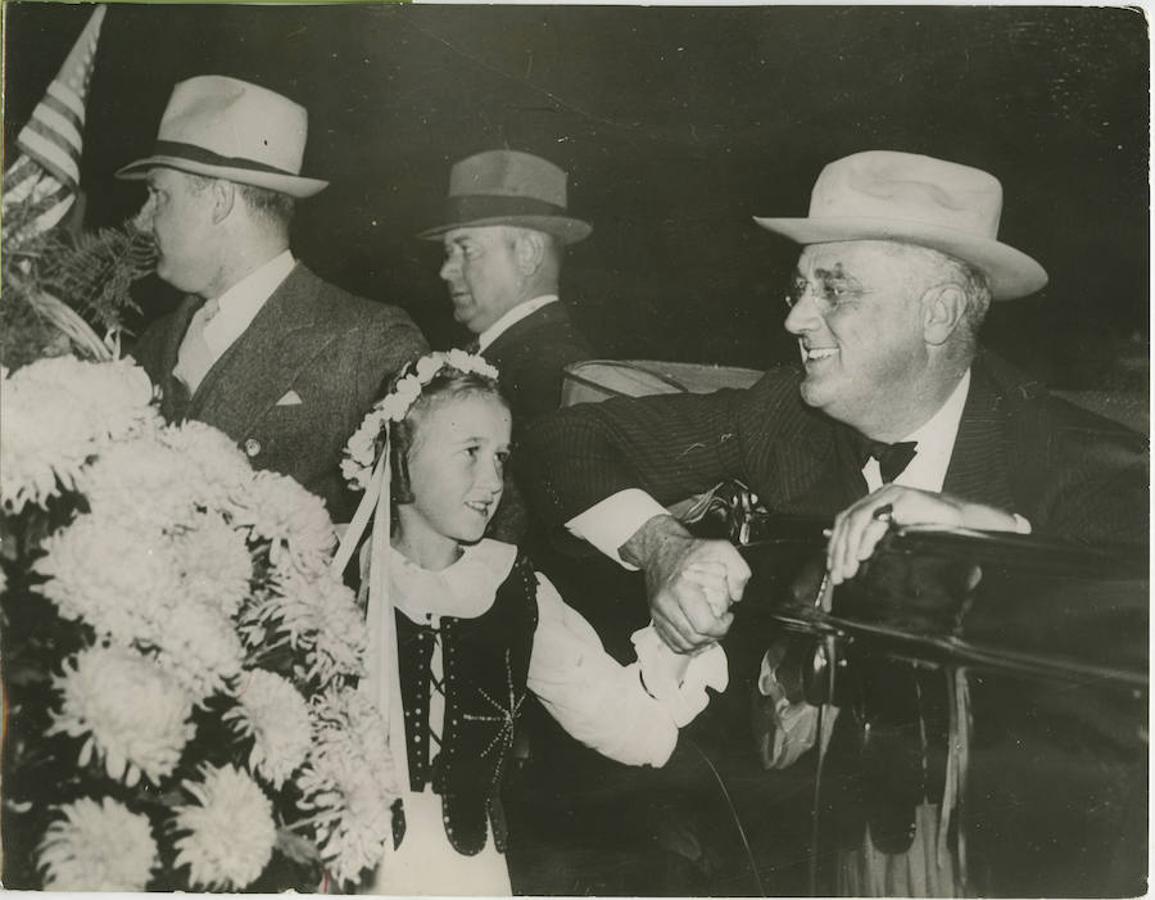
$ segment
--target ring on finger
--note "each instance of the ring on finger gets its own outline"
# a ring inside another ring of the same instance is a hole
[[[893,506],[890,504],[884,504],[873,510],[872,519],[875,521],[883,522],[889,525],[893,520]]]

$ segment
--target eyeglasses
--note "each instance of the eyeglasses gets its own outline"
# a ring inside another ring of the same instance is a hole
[[[801,279],[795,280],[782,298],[789,311],[809,295],[813,299],[820,314],[827,315],[842,307],[860,299],[870,291],[843,283],[829,282],[813,286]]]

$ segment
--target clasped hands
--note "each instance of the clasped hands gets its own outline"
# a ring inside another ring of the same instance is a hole
[[[673,516],[656,516],[643,525],[621,548],[622,559],[643,568],[654,627],[662,639],[678,653],[694,653],[724,637],[734,619],[730,606],[740,600],[751,574],[748,564],[728,541],[695,539]],[[930,525],[998,531],[1019,531],[1019,521],[1009,512],[945,495],[890,483],[836,515],[827,546],[826,566],[834,585],[855,577],[862,563],[869,558],[891,525]]]

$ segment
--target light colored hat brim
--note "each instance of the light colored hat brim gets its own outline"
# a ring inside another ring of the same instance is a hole
[[[487,217],[440,225],[419,233],[418,238],[428,240],[438,240],[450,231],[461,228],[488,227],[503,225],[527,228],[544,232],[552,235],[565,245],[573,244],[582,241],[592,233],[593,226],[585,221],[560,216],[521,215]]]
[[[1048,281],[1047,273],[1037,261],[1015,248],[992,239],[916,221],[860,217],[774,218],[754,217],[754,221],[764,229],[783,235],[803,245],[858,240],[893,240],[927,247],[958,258],[975,266],[986,275],[993,299],[1006,300],[1024,297],[1041,289]]]
[[[131,162],[117,171],[114,176],[123,180],[143,180],[150,169],[158,167],[170,168],[187,173],[222,179],[267,189],[301,199],[313,196],[328,186],[329,181],[254,169],[217,165],[190,160],[177,156],[155,155]]]

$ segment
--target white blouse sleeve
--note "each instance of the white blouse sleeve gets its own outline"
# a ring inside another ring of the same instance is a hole
[[[662,766],[670,757],[676,742],[678,729],[673,717],[661,703],[650,696],[642,685],[638,663],[623,667],[605,651],[593,627],[575,610],[566,605],[552,584],[538,573],[537,603],[539,619],[534,639],[528,674],[528,686],[570,735],[614,760],[627,764]]]

